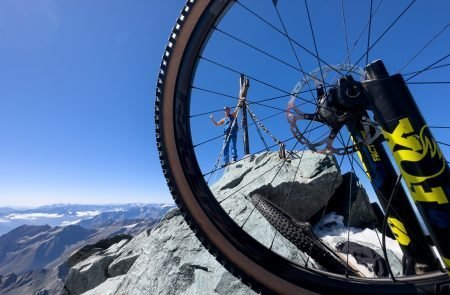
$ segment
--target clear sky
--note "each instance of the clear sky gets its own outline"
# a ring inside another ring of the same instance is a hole
[[[54,203],[166,202],[171,200],[157,157],[153,118],[154,88],[163,50],[184,0],[139,0],[129,1],[105,0],[87,1],[25,0],[1,0],[0,8],[0,205],[30,205]],[[383,58],[391,72],[395,72],[449,21],[450,2],[445,0],[433,1],[436,6],[430,6],[428,1],[419,0],[371,52],[371,58]],[[246,48],[216,31],[203,56],[237,67],[290,92],[302,75]],[[247,11],[235,6],[218,27],[296,65],[288,42],[253,18]],[[346,55],[339,0],[323,6],[318,1],[309,1],[321,56],[332,64],[341,63]],[[411,90],[419,97],[418,103],[431,125],[448,125],[448,86],[413,85]],[[237,75],[221,71],[207,63],[201,62],[193,85],[232,95],[237,95]],[[281,0],[278,5],[291,36],[312,50],[313,46],[302,1],[292,2],[300,8],[288,10]],[[367,20],[368,1],[345,1],[350,41],[354,41]],[[374,19],[373,38],[377,38],[410,1],[385,1]],[[448,29],[436,43],[425,51],[404,72],[421,69],[450,51]],[[191,114],[208,113],[234,101],[193,89]],[[194,144],[223,133],[209,123],[208,115],[192,118]],[[220,139],[196,148],[203,171],[211,170],[221,146]],[[281,28],[270,1],[244,0],[247,5]],[[260,99],[280,95],[280,92],[253,81],[249,96]],[[415,81],[448,81],[450,71],[446,68],[423,76]],[[272,130],[279,130],[280,140],[290,135],[284,118],[266,122]],[[318,68],[317,61],[299,50],[306,72]],[[259,106],[253,106],[260,118],[271,115],[275,111]],[[366,46],[364,38],[355,49],[352,59],[360,56]],[[447,130],[435,130],[441,141],[450,142]],[[287,99],[267,104],[284,109]],[[254,140],[252,151],[262,149],[262,143]],[[220,118],[222,112],[216,112],[216,119]]]
[[[0,205],[30,205],[54,203],[165,202],[172,200],[163,179],[155,146],[153,111],[155,83],[162,54],[170,31],[184,3],[180,0],[125,1],[107,0],[58,1],[54,0],[1,0],[0,8]]]
[[[241,0],[245,7],[236,3],[218,25],[201,56],[191,97],[191,114],[200,114],[191,119],[193,139],[200,164],[205,173],[212,170],[222,144],[221,129],[207,123],[209,110],[220,110],[223,106],[236,104],[237,100],[201,90],[207,90],[236,97],[238,93],[239,71],[250,76],[251,84],[247,100],[257,101],[290,93],[299,80],[305,77],[298,70],[298,64],[287,39],[280,32],[283,28],[271,1]],[[369,60],[382,59],[391,74],[396,73],[431,40],[443,29],[441,34],[410,63],[400,73],[405,74],[425,68],[450,52],[450,35],[449,20],[450,2],[445,0],[428,2],[419,0],[415,2],[370,51]],[[344,62],[346,54],[345,34],[341,9],[341,1],[308,1],[316,43],[320,57],[330,64],[335,65]],[[420,74],[410,82],[427,82],[446,81],[448,84],[409,84],[410,89],[430,126],[450,126],[448,118],[448,96],[449,66]],[[362,31],[368,21],[370,1],[343,1],[350,49],[363,31],[362,37],[351,53],[351,63],[359,59],[358,66],[365,67],[365,58],[360,59],[366,50],[368,30]],[[304,1],[280,1],[277,6],[288,33],[296,41],[314,53],[314,45]],[[278,110],[286,109],[289,96],[265,102],[265,106],[252,104],[252,108],[259,118],[269,118],[263,122],[281,141],[292,137],[285,115]],[[371,45],[377,40],[411,2],[407,0],[395,1],[383,1],[373,0],[375,12],[371,29]],[[316,57],[295,45],[296,52],[304,70],[310,72],[319,67]],[[251,152],[264,150],[264,146],[253,125],[250,129]],[[438,141],[450,143],[449,129],[432,129]],[[311,141],[324,135],[324,128],[311,132]],[[305,104],[300,108],[306,112],[314,112],[316,106]],[[287,143],[287,148],[303,148],[293,139]],[[306,92],[295,104],[299,104],[312,97]],[[298,121],[299,129],[304,131],[309,122]],[[446,156],[450,150],[447,146],[441,146]],[[216,119],[223,117],[223,112],[215,112]],[[264,134],[267,143],[273,146],[273,141]],[[448,56],[437,65],[448,64]],[[242,144],[240,140],[238,151],[242,156]],[[215,136],[219,136],[217,140],[207,141]],[[344,164],[348,170],[348,161],[344,160]],[[256,50],[248,45],[256,46]]]

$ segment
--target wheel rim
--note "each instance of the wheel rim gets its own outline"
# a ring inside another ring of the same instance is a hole
[[[174,179],[187,178],[189,189],[193,194],[192,198],[198,202],[199,208],[195,209],[191,207],[187,210],[198,210],[208,213],[206,218],[210,219],[223,235],[227,236],[234,246],[244,244],[253,245],[252,250],[253,254],[250,260],[255,261],[267,260],[271,263],[264,263],[264,267],[268,268],[268,264],[272,264],[270,271],[289,281],[317,291],[313,284],[318,282],[319,278],[324,274],[330,277],[334,277],[335,281],[331,280],[328,285],[323,281],[324,285],[331,289],[336,281],[340,281],[345,288],[355,288],[355,284],[345,281],[345,277],[317,271],[306,270],[306,273],[294,263],[287,261],[275,254],[267,251],[265,247],[257,243],[244,233],[234,234],[239,229],[233,221],[227,218],[226,214],[217,202],[213,202],[214,197],[209,190],[204,178],[198,180],[197,175],[206,174],[201,170],[202,162],[199,166],[197,161],[201,153],[194,149],[200,145],[192,143],[191,128],[193,134],[196,127],[192,125],[192,118],[197,116],[192,109],[192,103],[189,110],[189,104],[195,95],[194,91],[204,88],[190,85],[193,65],[192,58],[203,44],[191,40],[188,49],[184,54],[181,63],[183,64],[182,69],[178,74],[177,83],[174,87],[177,93],[173,102],[174,106],[167,106],[165,117],[170,119],[173,108],[178,117],[173,118],[173,124],[176,141],[171,142],[176,149],[167,154],[177,154],[180,159],[169,161],[182,163],[182,175],[174,176]],[[193,36],[200,40],[211,32],[207,29],[200,32],[196,31]],[[391,280],[379,280],[372,283],[379,287],[378,292]],[[209,11],[219,11],[224,8],[217,4],[209,6]],[[434,279],[432,275],[419,279],[423,282]],[[298,277],[311,281],[299,283]],[[214,22],[217,17],[210,17],[208,21]],[[181,171],[175,167],[171,167],[170,171]],[[206,59],[201,56],[200,61]],[[299,268],[302,274],[298,275]],[[362,280],[356,279],[356,283]],[[201,65],[201,61],[197,67]]]

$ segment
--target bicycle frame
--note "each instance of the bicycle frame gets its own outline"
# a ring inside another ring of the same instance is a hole
[[[401,75],[389,75],[382,62],[378,60],[369,65],[365,69],[368,80],[362,82],[367,95],[370,106],[374,113],[375,119],[380,125],[384,136],[389,146],[396,163],[415,203],[422,219],[445,265],[446,269],[450,275],[450,206],[448,201],[450,196],[450,171],[447,162],[435,141]],[[436,266],[430,246],[433,246],[422,232],[420,224],[415,218],[415,213],[401,185],[392,199],[391,205],[393,209],[388,212],[388,224],[407,257],[411,255],[416,258],[418,262]],[[373,144],[361,147],[358,153],[364,163],[366,172],[370,178],[381,203],[386,212],[386,202],[394,190],[397,174],[380,140]],[[358,127],[350,130],[353,137],[363,135]]]

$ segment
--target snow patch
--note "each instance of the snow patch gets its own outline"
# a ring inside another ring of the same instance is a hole
[[[52,218],[50,219],[57,218],[61,218],[65,215],[64,214],[60,214],[54,213],[51,214],[47,213],[30,213],[26,214],[11,214],[4,217],[7,218],[11,220],[35,220],[39,218]]]
[[[377,231],[366,228],[366,229],[351,227],[349,228],[344,225],[344,217],[336,214],[335,211],[325,215],[320,225],[316,224],[313,228],[314,233],[331,247],[335,250],[338,243],[347,241],[349,236],[351,242],[357,243],[375,250],[382,256],[381,251],[381,246],[382,234]],[[386,241],[386,249],[390,250],[401,262],[403,254],[399,245],[396,241],[388,237],[385,237]],[[360,264],[357,264],[356,259],[351,255],[349,255],[349,262],[358,267],[357,269],[369,277],[375,277],[375,274],[366,267]]]
[[[93,211],[77,211],[76,214],[77,217],[93,217],[98,215],[102,213],[101,212],[97,210]]]
[[[126,228],[132,228],[138,225],[138,223],[134,223],[136,224],[132,224],[130,225],[124,227]]]
[[[78,219],[80,220],[70,221],[63,221],[61,224],[61,226],[65,226],[72,225],[79,223],[82,219]]]
[[[119,208],[117,209],[112,210],[110,211],[106,211],[109,212],[126,212],[127,210],[123,208]]]

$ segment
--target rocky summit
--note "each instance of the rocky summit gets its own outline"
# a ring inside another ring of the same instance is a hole
[[[169,204],[124,204],[119,206],[113,205],[65,205],[59,204],[27,210],[22,213],[5,210],[11,218],[55,215],[59,216],[68,215],[67,220],[69,224],[64,226],[36,225],[22,225],[0,236],[0,294],[4,295],[39,294],[61,294],[70,267],[88,258],[94,260],[93,256],[108,248],[117,242],[127,240],[156,225],[160,220],[173,206]],[[124,259],[121,263],[111,266],[111,274],[122,274],[127,271],[126,264],[128,260]],[[76,216],[86,219],[71,224],[70,219]],[[108,210],[104,212],[88,210],[90,209],[103,209]],[[92,287],[102,282],[97,279]],[[119,249],[108,249],[113,252]],[[89,278],[90,283],[93,278]]]
[[[215,259],[200,243],[184,220],[178,209],[172,209],[153,230],[144,232],[132,239],[120,239],[106,249],[102,249],[90,255],[80,255],[69,271],[69,275],[64,287],[66,294],[165,294],[253,294],[254,292],[227,271]],[[289,161],[280,160],[277,153],[268,152],[247,157],[227,167],[220,178],[210,188],[230,217],[253,237],[279,254],[302,265],[308,257],[293,244],[281,235],[276,235],[276,229],[255,209],[250,196],[255,193],[262,195],[299,221],[307,221],[323,211],[325,205],[344,181],[333,157],[306,151],[294,153]],[[322,267],[310,259],[313,267]]]
[[[225,207],[236,208],[243,199],[248,198],[255,193],[262,195],[292,217],[300,221],[307,221],[321,210],[334,193],[335,189],[341,185],[342,177],[334,158],[307,150],[291,153],[291,158],[287,161],[280,159],[277,153],[266,152],[261,154],[248,156],[241,161],[227,168],[223,176],[211,188],[216,197],[219,201],[228,198],[221,204]]]

